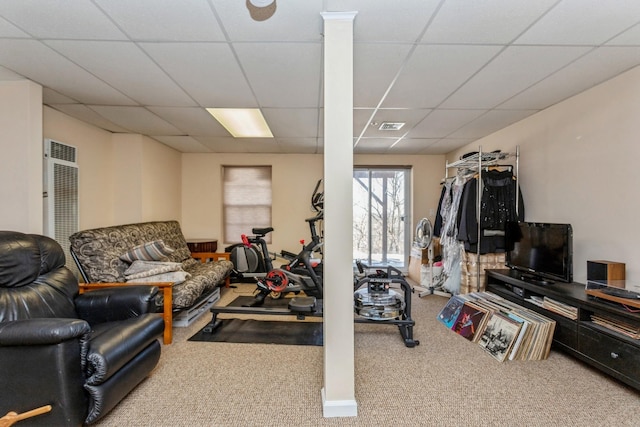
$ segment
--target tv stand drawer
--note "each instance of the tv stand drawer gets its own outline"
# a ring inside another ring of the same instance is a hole
[[[640,381],[640,348],[631,345],[587,327],[581,326],[579,330],[579,344],[578,348],[579,352],[599,363],[603,366],[635,381]]]

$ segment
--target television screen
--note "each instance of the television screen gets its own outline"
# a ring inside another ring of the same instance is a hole
[[[508,267],[532,274],[540,278],[568,282],[572,282],[572,229],[570,224],[559,224],[524,222],[507,224],[506,235],[507,246],[506,263]]]

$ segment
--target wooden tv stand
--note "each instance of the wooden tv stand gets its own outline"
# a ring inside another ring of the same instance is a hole
[[[624,309],[622,305],[594,298],[587,295],[583,284],[558,282],[548,285],[540,285],[521,279],[522,273],[512,270],[486,270],[487,290],[522,306],[540,313],[557,321],[553,341],[553,347],[564,351],[624,383],[640,391],[640,340],[632,338],[594,323],[591,316],[595,314],[611,317],[640,327],[640,313],[633,313]],[[578,312],[577,320],[573,320],[545,309],[528,301],[532,296],[547,297],[576,308]]]

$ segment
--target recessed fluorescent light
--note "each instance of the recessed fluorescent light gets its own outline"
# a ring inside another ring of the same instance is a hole
[[[256,109],[224,108],[207,108],[207,111],[231,133],[231,135],[237,138],[274,138],[260,110]]]

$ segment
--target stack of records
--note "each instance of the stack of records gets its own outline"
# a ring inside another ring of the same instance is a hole
[[[605,316],[597,315],[593,314],[591,318],[594,323],[610,330],[612,330],[625,336],[635,339],[640,339],[640,325],[630,323],[630,322],[620,320]]]
[[[577,307],[562,303],[558,301],[552,299],[545,296],[543,299],[542,307],[548,310],[573,320],[576,320],[578,316],[578,311]]]
[[[511,360],[542,360],[548,357],[555,328],[555,321],[511,302],[489,292],[478,292],[469,294],[453,296],[438,315],[438,320],[448,328],[472,342],[476,343],[493,357],[500,361]]]

